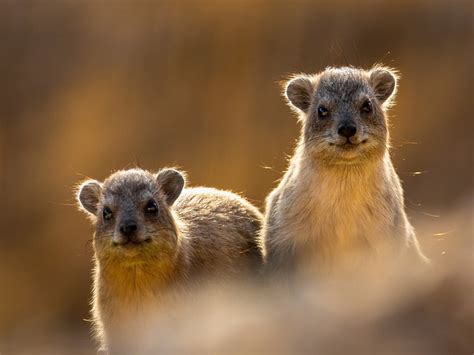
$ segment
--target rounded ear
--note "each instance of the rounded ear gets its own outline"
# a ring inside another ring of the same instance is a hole
[[[182,173],[174,169],[168,168],[162,170],[158,173],[156,177],[157,185],[159,190],[164,196],[166,203],[170,206],[174,203],[181,193],[183,188],[185,184],[185,179]]]
[[[395,94],[397,86],[397,81],[398,77],[395,71],[391,69],[384,67],[376,67],[370,71],[370,83],[378,100],[382,103],[386,102],[389,98]]]
[[[308,110],[311,103],[312,96],[314,88],[312,82],[308,77],[302,75],[294,78],[290,80],[286,83],[285,90],[285,96],[289,104],[294,107],[306,113]]]
[[[81,184],[78,190],[77,197],[78,204],[81,209],[91,214],[96,215],[97,213],[97,207],[102,189],[102,184],[95,180],[87,180]]]

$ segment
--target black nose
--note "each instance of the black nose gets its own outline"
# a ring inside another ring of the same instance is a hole
[[[130,236],[134,234],[137,229],[137,226],[135,222],[125,222],[120,228],[120,232],[125,236]]]
[[[338,129],[338,133],[339,135],[344,137],[349,138],[355,135],[357,131],[357,127],[352,124],[342,124]]]

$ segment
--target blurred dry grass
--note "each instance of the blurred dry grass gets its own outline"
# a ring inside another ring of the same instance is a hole
[[[378,60],[397,68],[403,73],[397,105],[391,112],[395,164],[405,185],[408,211],[428,255],[442,265],[450,265],[460,250],[472,250],[472,79],[473,47],[472,4],[468,1],[412,1],[382,2],[374,1],[246,1],[205,1],[112,1],[108,2],[6,1],[0,2],[0,75],[3,84],[0,90],[0,154],[1,222],[4,227],[0,256],[0,353],[35,353],[94,352],[88,333],[88,311],[91,227],[73,208],[72,186],[86,175],[102,179],[112,170],[137,164],[148,169],[177,164],[188,171],[192,183],[214,186],[242,192],[259,206],[285,167],[285,154],[290,154],[300,128],[281,99],[277,82],[292,72],[315,72],[329,65],[352,65],[369,67]],[[469,261],[460,265],[472,277],[472,265]]]

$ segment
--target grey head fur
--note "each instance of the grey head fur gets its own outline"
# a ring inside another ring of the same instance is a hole
[[[397,73],[392,69],[376,65],[370,72],[350,67],[336,68],[329,68],[319,74],[313,75],[298,75],[287,82],[285,89],[285,96],[291,108],[297,112],[303,125],[302,143],[309,153],[320,161],[329,164],[340,164],[355,163],[381,157],[384,153],[388,144],[388,132],[386,118],[384,112],[392,101],[397,87]]]
[[[176,240],[176,228],[170,209],[174,202],[179,196],[185,184],[185,179],[182,173],[173,169],[164,169],[155,174],[139,169],[131,169],[129,170],[116,172],[102,183],[95,180],[88,180],[81,185],[77,195],[79,205],[84,212],[88,213],[96,226],[95,239],[96,252],[100,253],[113,251],[116,246],[127,247],[131,244],[137,246],[143,243],[151,242],[162,245],[161,239],[165,239],[167,244],[172,240]],[[159,231],[164,231],[173,238],[158,238]]]

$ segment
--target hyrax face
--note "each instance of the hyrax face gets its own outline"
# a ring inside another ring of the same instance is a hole
[[[155,175],[141,169],[132,169],[114,173],[102,183],[94,180],[88,180],[81,185],[77,196],[80,208],[89,214],[95,226],[94,245],[96,254],[99,259],[114,258],[129,262],[135,259],[149,262],[151,258],[167,260],[176,254],[178,240],[176,227],[170,208],[182,191],[184,184],[183,175],[174,169],[164,169]]]
[[[300,112],[303,123],[304,143],[306,149],[319,161],[329,164],[354,164],[381,157],[385,151],[388,143],[388,132],[384,109],[389,103],[396,89],[396,76],[393,71],[383,67],[376,67],[369,71],[346,67],[347,68],[330,68],[317,75],[309,76],[303,75],[295,77],[286,84],[285,95],[290,105]]]

